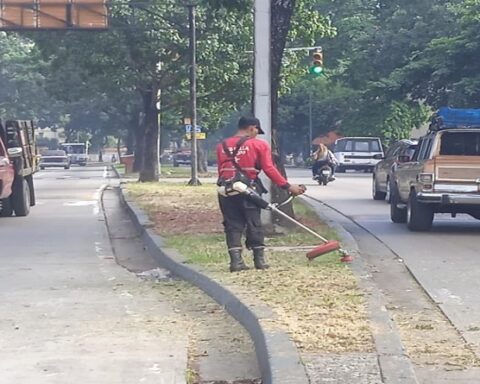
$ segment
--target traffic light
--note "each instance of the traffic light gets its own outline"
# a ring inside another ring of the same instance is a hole
[[[315,75],[313,76],[318,76],[322,75],[324,71],[323,64],[323,53],[321,49],[317,49],[313,52],[312,57],[312,64],[309,69],[310,74]]]

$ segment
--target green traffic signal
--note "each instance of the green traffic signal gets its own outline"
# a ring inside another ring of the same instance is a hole
[[[322,75],[324,71],[323,64],[323,54],[321,49],[317,49],[313,52],[312,57],[312,64],[309,69],[310,74],[315,75],[313,76],[318,76]]]
[[[324,70],[322,67],[316,66],[311,66],[309,70],[310,73],[314,75],[318,76],[322,74]]]

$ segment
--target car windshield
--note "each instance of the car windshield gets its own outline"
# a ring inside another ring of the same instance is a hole
[[[61,150],[48,150],[44,152],[43,151],[42,156],[66,156],[66,155],[65,151]]]
[[[444,132],[441,138],[440,155],[475,156],[480,156],[480,131],[478,132]]]
[[[63,146],[63,147],[68,154],[85,154],[85,147],[83,144],[79,145],[69,145],[67,144]]]

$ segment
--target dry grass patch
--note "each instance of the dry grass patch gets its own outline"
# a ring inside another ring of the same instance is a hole
[[[166,238],[169,246],[177,249],[188,258],[189,262],[203,265],[211,276],[232,288],[267,303],[277,315],[274,325],[287,331],[300,349],[305,352],[365,352],[374,350],[365,309],[365,300],[357,285],[356,279],[348,267],[339,262],[339,255],[335,253],[322,256],[309,263],[304,253],[294,249],[278,251],[279,247],[291,246],[318,245],[318,240],[300,229],[283,235],[267,239],[267,256],[272,267],[266,271],[253,270],[232,274],[228,272],[228,261],[220,215],[214,186],[189,187],[179,184],[156,184],[128,184],[129,192],[156,223],[156,230]],[[329,238],[334,234],[307,208],[297,201],[295,208],[298,218]],[[253,265],[251,253],[245,253],[246,264]],[[189,224],[184,223],[187,216]]]

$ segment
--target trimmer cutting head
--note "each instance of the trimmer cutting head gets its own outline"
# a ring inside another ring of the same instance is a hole
[[[316,247],[312,250],[307,253],[307,258],[311,260],[317,257],[330,252],[337,250],[339,250],[341,246],[339,242],[335,240],[331,240],[329,241],[328,241],[323,244]]]

